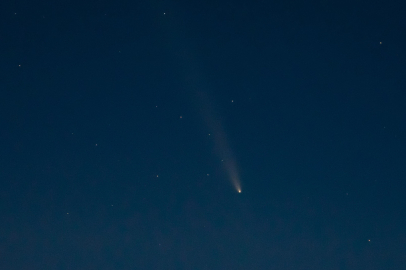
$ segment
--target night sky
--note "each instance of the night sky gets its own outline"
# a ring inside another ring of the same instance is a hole
[[[324,269],[406,269],[406,5],[401,1],[238,1],[172,1],[168,0],[132,1],[42,1],[4,0],[0,7],[0,269],[248,269]]]

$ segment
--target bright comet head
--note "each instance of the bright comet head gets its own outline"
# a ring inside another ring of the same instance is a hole
[[[238,193],[241,193],[241,189],[238,189]]]

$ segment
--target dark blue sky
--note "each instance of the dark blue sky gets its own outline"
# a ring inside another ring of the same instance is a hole
[[[402,1],[163,1],[1,1],[0,13],[0,269],[392,269],[406,269],[406,204],[405,200],[406,102],[406,31],[405,6]],[[241,183],[242,193],[237,193],[235,181]]]

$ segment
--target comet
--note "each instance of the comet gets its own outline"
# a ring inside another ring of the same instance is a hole
[[[241,183],[236,158],[232,150],[229,139],[227,138],[224,126],[216,113],[215,104],[216,102],[208,96],[209,90],[214,88],[205,77],[204,72],[201,72],[199,67],[196,63],[201,62],[197,53],[192,50],[187,44],[179,44],[179,40],[189,40],[183,36],[184,31],[178,31],[182,28],[182,24],[176,24],[176,21],[172,21],[172,24],[167,24],[170,42],[168,43],[173,51],[175,57],[181,68],[176,68],[180,73],[183,78],[185,93],[190,96],[191,102],[200,113],[213,138],[214,146],[214,152],[220,160],[224,160],[224,168],[232,185],[237,192],[241,194]],[[232,104],[234,104],[234,100],[230,98]]]
[[[241,193],[241,183],[237,164],[236,159],[231,147],[224,128],[220,120],[216,115],[215,111],[213,108],[214,101],[210,99],[205,92],[200,91],[196,90],[197,95],[198,107],[200,108],[200,112],[207,126],[212,132],[210,133],[214,140],[214,148],[215,152],[219,159],[223,161],[224,168],[232,185],[238,193]]]

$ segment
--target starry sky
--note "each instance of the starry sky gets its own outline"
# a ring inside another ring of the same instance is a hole
[[[0,3],[0,269],[326,269],[406,269],[406,204],[405,200],[406,102],[406,34],[405,5],[400,1],[243,1],[239,0],[203,1],[168,0],[132,1],[40,1],[17,0]]]

